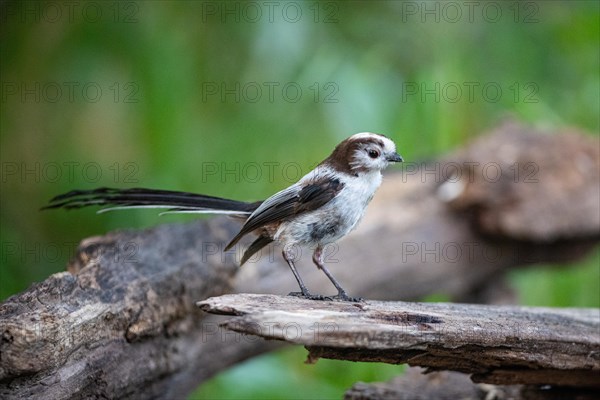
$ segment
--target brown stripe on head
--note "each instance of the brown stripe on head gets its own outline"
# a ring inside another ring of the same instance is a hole
[[[337,171],[353,175],[360,172],[365,172],[371,169],[357,161],[357,154],[362,151],[368,148],[374,148],[379,149],[382,153],[387,147],[392,146],[395,152],[395,146],[391,140],[385,136],[373,133],[358,133],[346,139],[338,144],[330,156],[320,164],[327,164],[332,167]]]

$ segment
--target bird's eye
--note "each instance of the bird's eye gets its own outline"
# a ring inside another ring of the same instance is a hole
[[[369,157],[374,159],[378,157],[380,153],[376,150],[368,150],[368,153]]]

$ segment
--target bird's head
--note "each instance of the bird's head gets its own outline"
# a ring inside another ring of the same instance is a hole
[[[391,162],[403,162],[402,158],[396,151],[396,147],[393,141],[387,137],[380,134],[366,133],[358,133],[346,139],[340,143],[326,161],[330,162],[337,170],[353,174],[384,170]]]

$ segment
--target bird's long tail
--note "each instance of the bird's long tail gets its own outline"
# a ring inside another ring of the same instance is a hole
[[[56,208],[73,209],[91,206],[99,206],[104,207],[97,212],[100,213],[114,210],[143,208],[161,208],[166,210],[162,213],[201,213],[230,214],[234,216],[247,217],[259,206],[261,202],[251,203],[192,193],[172,191],[139,188],[125,189],[103,188],[89,190],[74,190],[54,197],[44,209],[52,209]]]

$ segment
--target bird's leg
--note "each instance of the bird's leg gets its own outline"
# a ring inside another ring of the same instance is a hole
[[[297,281],[300,288],[301,292],[292,292],[288,295],[303,297],[308,299],[319,300],[325,300],[326,298],[320,295],[312,295],[308,290],[306,286],[300,276],[292,260],[291,255],[287,253],[285,247],[282,253],[283,257],[288,264],[294,275]]]
[[[318,245],[313,254],[313,261],[318,268],[323,271],[338,291],[338,295],[333,297],[342,301],[359,302],[363,299],[359,298],[350,297],[324,265],[322,258],[323,256],[323,249],[321,245]]]

